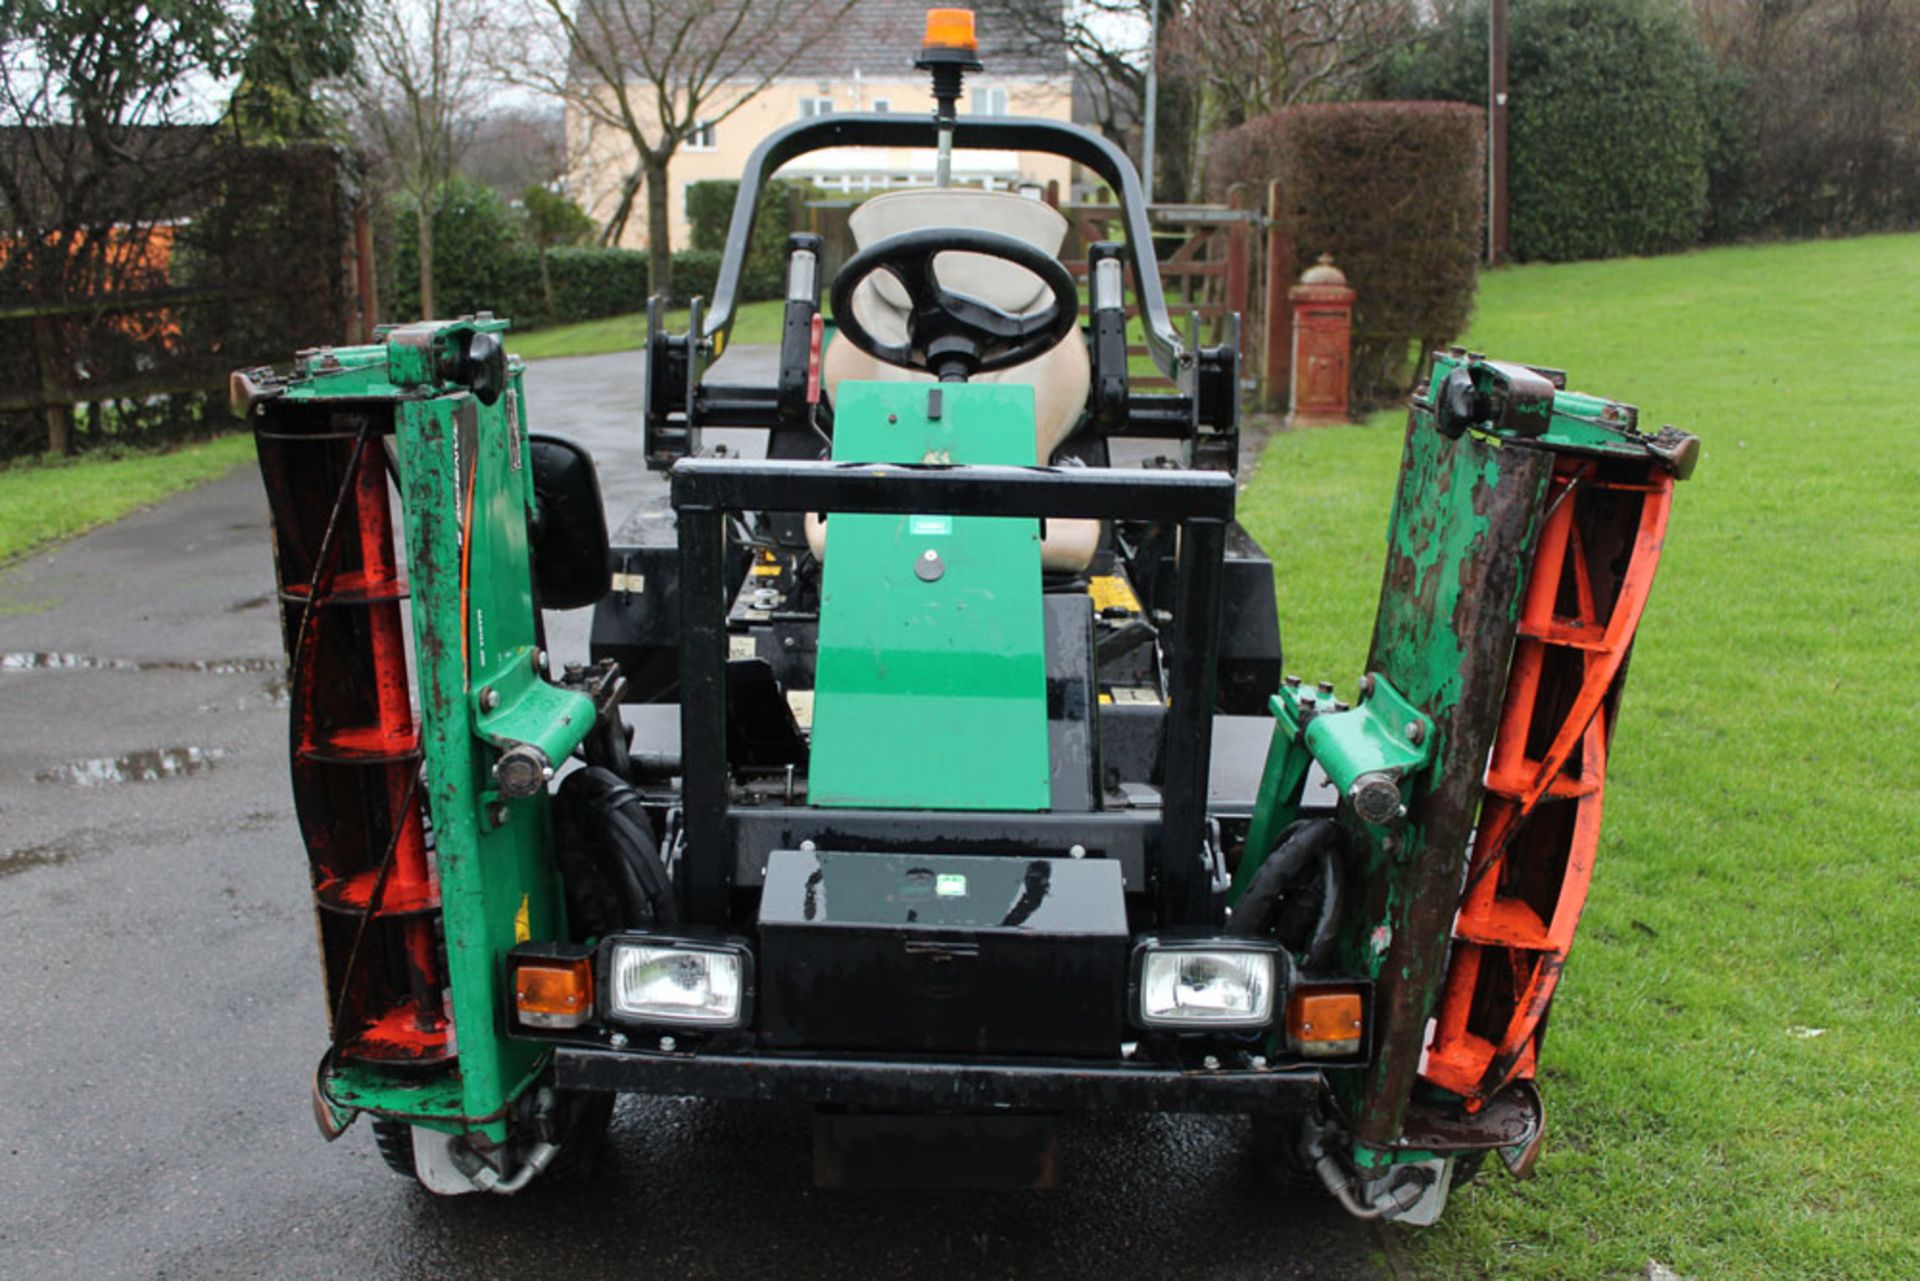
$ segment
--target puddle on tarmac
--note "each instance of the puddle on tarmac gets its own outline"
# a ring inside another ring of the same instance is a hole
[[[283,675],[276,675],[261,685],[258,694],[240,695],[229,702],[213,701],[198,704],[198,710],[203,713],[242,712],[262,707],[269,708],[286,708],[291,704],[290,681]]]
[[[102,659],[90,656],[45,652],[12,652],[0,654],[0,670],[73,669],[110,669],[137,670],[139,665],[127,661]]]
[[[36,845],[0,854],[0,879],[35,867],[64,864],[79,857],[78,852],[68,848],[52,845]]]
[[[0,652],[0,671],[51,670],[81,670],[174,671],[221,675],[252,674],[279,674],[285,665],[279,657],[184,660],[131,660],[43,651]]]
[[[160,781],[209,771],[227,754],[223,748],[174,747],[131,752],[114,758],[96,758],[73,760],[36,774],[37,782],[62,783],[85,787]]]

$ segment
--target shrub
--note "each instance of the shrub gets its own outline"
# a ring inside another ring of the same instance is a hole
[[[510,292],[513,274],[508,261],[526,247],[520,218],[492,188],[457,176],[450,184],[433,221],[435,310],[444,318],[490,308],[500,313],[499,299]],[[387,319],[409,320],[420,319],[417,205],[402,194],[392,200],[391,285],[383,294],[383,310]],[[533,293],[538,294],[537,267]]]
[[[596,228],[596,222],[574,201],[537,183],[525,188],[519,201],[528,236],[537,245],[545,247],[573,246],[588,243]]]
[[[538,323],[569,323],[644,310],[649,293],[648,256],[644,251],[593,247],[551,248],[546,255],[555,298],[553,314],[543,317]],[[524,255],[531,262],[534,256],[529,252]]]
[[[672,255],[673,294],[677,300],[686,301],[697,296],[712,302],[723,255],[717,250],[686,249]]]
[[[1443,344],[1464,330],[1471,312],[1483,235],[1484,112],[1455,103],[1371,102],[1292,107],[1214,136],[1209,151],[1209,184],[1217,198],[1234,182],[1280,183],[1279,215],[1294,258],[1281,266],[1293,280],[1323,252],[1332,255],[1356,292],[1350,368],[1353,400],[1360,409],[1403,393],[1419,350]]]
[[[644,309],[648,293],[647,255],[641,251],[579,246],[554,247],[546,250],[546,271],[553,290],[551,305],[541,275],[540,251],[523,238],[523,221],[489,188],[457,178],[435,221],[435,308],[441,318],[487,310],[512,319],[519,329],[588,320]],[[419,310],[416,213],[409,200],[398,197],[390,213],[391,235],[382,238],[390,248],[383,311],[387,319],[415,319]]]
[[[1920,76],[1920,0],[1779,0],[1770,3],[1702,6],[1703,39],[1723,70],[1709,111],[1715,137],[1710,166],[1712,221],[1708,232],[1719,239],[1765,230],[1805,236],[1910,228],[1920,222]]]
[[[1707,216],[1712,68],[1690,19],[1670,0],[1516,0],[1510,11],[1510,241],[1519,259],[1568,260],[1657,253],[1697,243]],[[1472,0],[1444,18],[1427,41],[1383,75],[1390,96],[1485,102],[1488,57],[1486,0]]]
[[[791,229],[790,202],[811,196],[814,190],[807,184],[777,178],[769,181],[762,191],[741,284],[742,301],[778,298],[784,293],[787,239]],[[692,229],[691,249],[719,254],[724,248],[739,184],[737,180],[712,180],[689,184],[686,190],[687,212]],[[697,291],[680,280],[675,266],[675,296],[685,300],[700,291],[710,298],[711,290]]]

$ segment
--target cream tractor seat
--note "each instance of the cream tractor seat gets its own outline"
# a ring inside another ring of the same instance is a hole
[[[1010,193],[974,189],[922,188],[895,191],[872,198],[853,210],[848,223],[858,249],[900,232],[946,226],[985,229],[1016,237],[1051,255],[1058,254],[1069,227],[1063,216],[1043,202]],[[1036,393],[1036,459],[1045,464],[1082,418],[1090,391],[1091,371],[1086,346],[1077,328],[1054,347],[1028,361],[995,372],[974,375],[972,382],[1031,385]],[[939,256],[936,267],[946,285],[1015,314],[1035,309],[1051,297],[1041,278],[1011,263],[977,254],[957,252]],[[853,304],[866,328],[882,342],[906,342],[911,301],[897,280],[885,271],[876,271],[855,289]],[[844,340],[828,344],[821,374],[830,402],[842,380],[933,382],[933,375],[880,361]],[[1042,543],[1042,567],[1049,572],[1080,572],[1088,566],[1099,542],[1100,521],[1048,519]],[[813,513],[805,519],[807,539],[816,557],[824,556],[826,526]]]

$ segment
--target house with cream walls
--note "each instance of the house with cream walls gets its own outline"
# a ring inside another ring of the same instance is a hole
[[[826,114],[860,112],[932,113],[933,103],[927,74],[914,70],[926,8],[925,0],[861,0],[842,20],[835,35],[806,50],[786,71],[725,117],[680,146],[669,167],[672,248],[681,250],[690,240],[685,188],[703,180],[738,178],[749,155],[766,135],[793,121]],[[997,38],[992,6],[980,5],[977,23],[985,71],[968,76],[960,109],[963,114],[1035,116],[1065,121],[1072,118],[1072,74],[1064,48],[1035,50],[1003,24]],[[779,172],[830,192],[855,195],[934,182],[934,150],[848,148],[803,155]],[[569,193],[603,224],[618,206],[622,182],[636,165],[629,138],[577,110],[568,112]],[[1059,157],[1019,152],[954,153],[954,182],[1003,190],[1057,181],[1063,195],[1070,187],[1071,163]],[[645,199],[640,197],[619,243],[632,249],[646,246]]]

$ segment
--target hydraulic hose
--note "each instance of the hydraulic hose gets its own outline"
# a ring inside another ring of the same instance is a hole
[[[575,818],[622,905],[626,925],[674,924],[678,917],[672,886],[637,790],[605,768],[589,767],[571,773],[559,787],[563,802],[573,807]]]
[[[1232,914],[1228,931],[1234,935],[1255,936],[1271,933],[1276,915],[1289,890],[1309,868],[1317,863],[1322,873],[1322,901],[1312,933],[1303,949],[1303,961],[1314,968],[1328,960],[1338,924],[1343,893],[1339,856],[1341,839],[1338,825],[1331,819],[1298,820],[1283,832],[1278,845],[1262,862]]]

